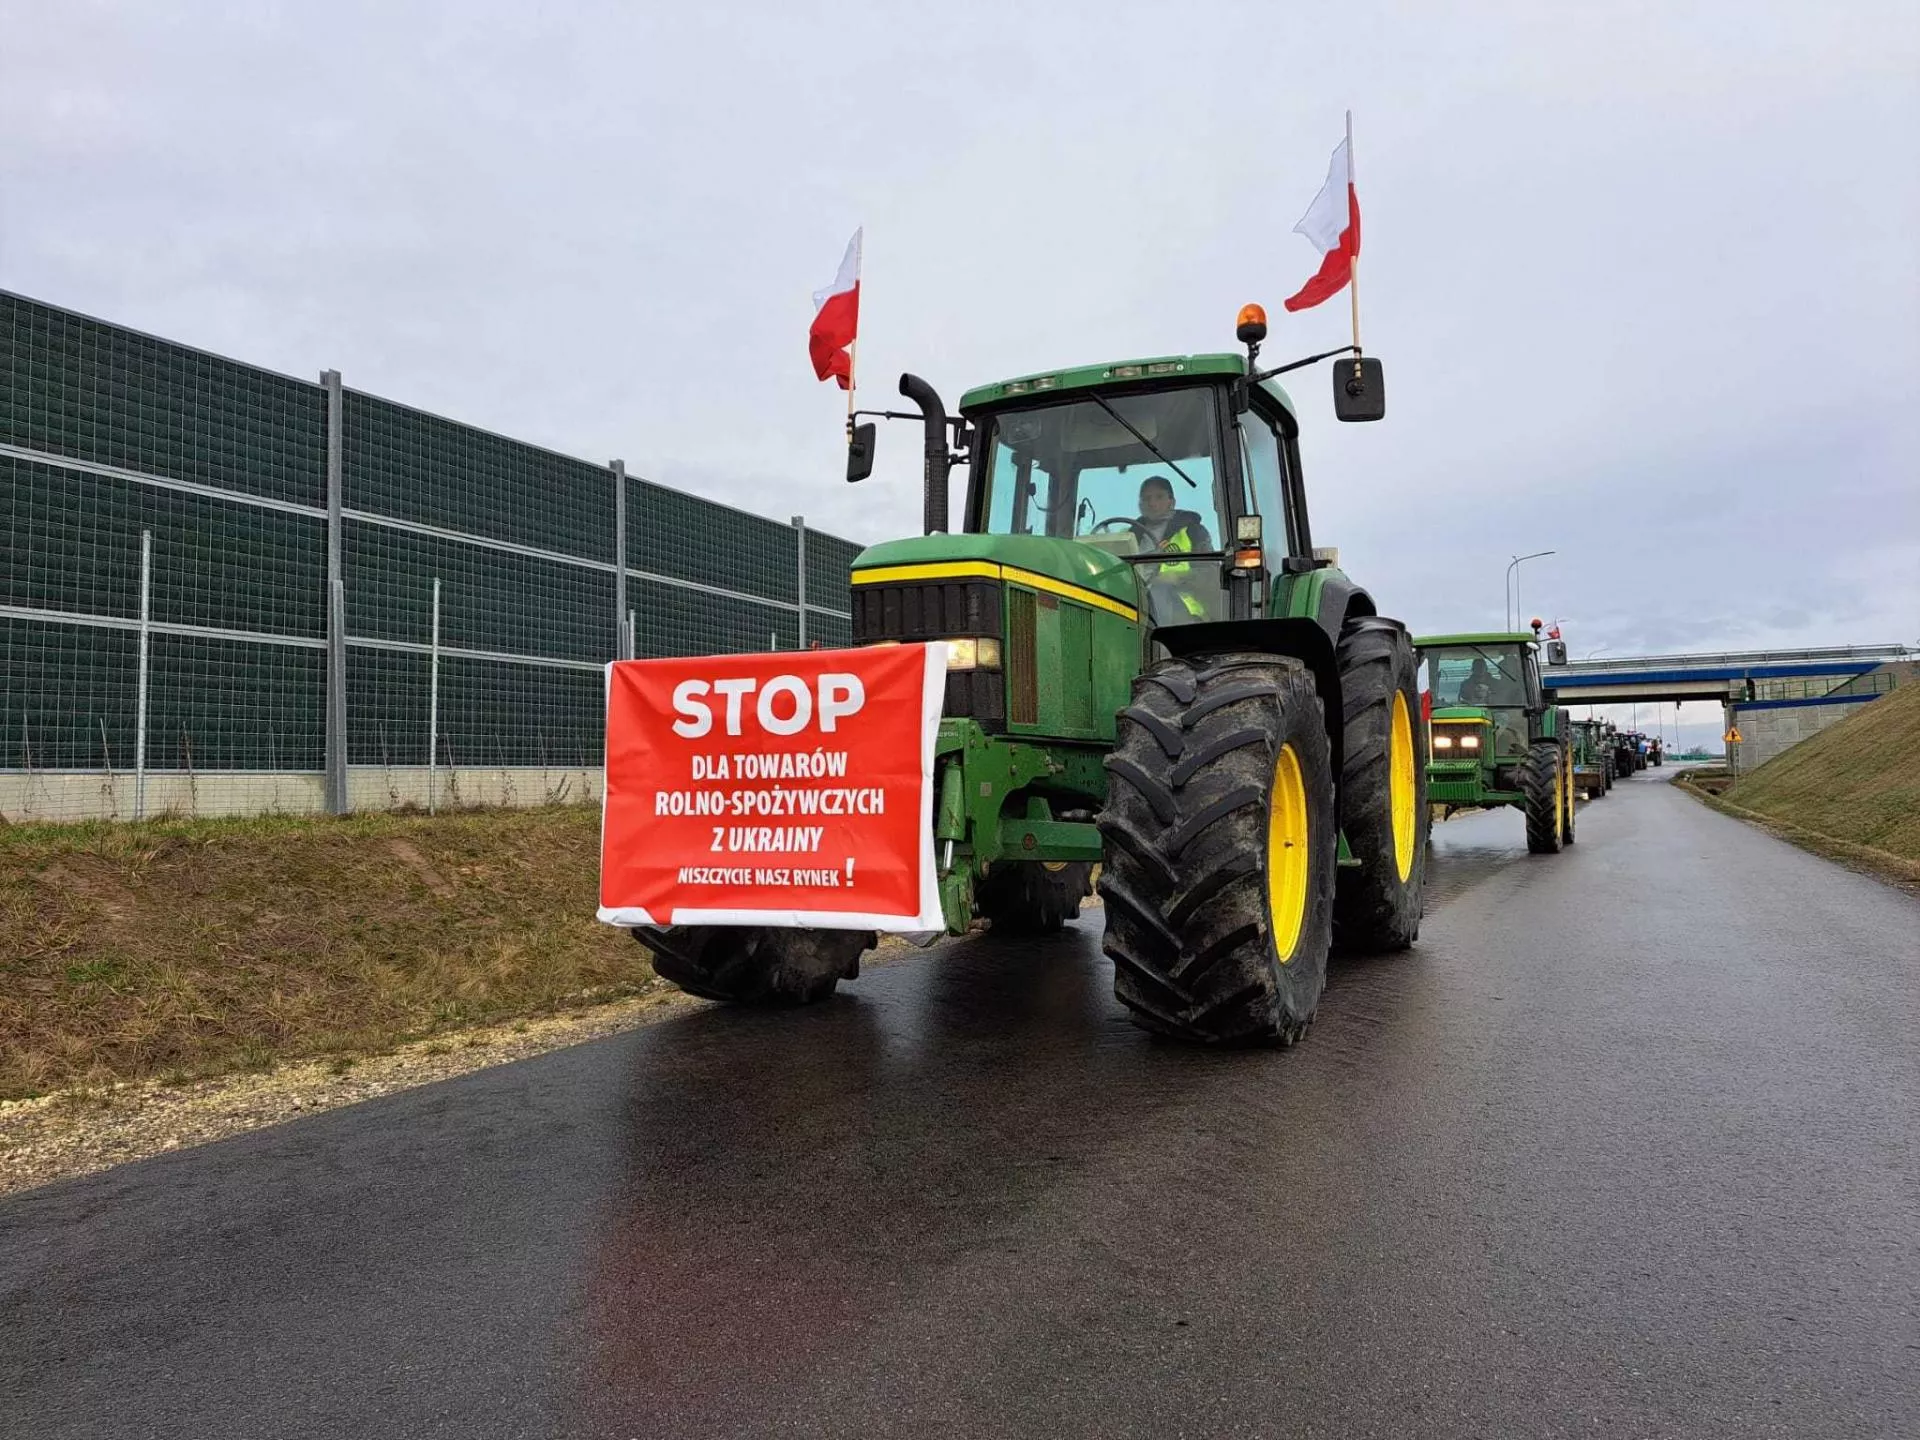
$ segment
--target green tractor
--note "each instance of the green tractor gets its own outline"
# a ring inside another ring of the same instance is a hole
[[[1572,720],[1570,725],[1575,789],[1591,800],[1602,798],[1612,787],[1614,776],[1614,761],[1611,742],[1605,722],[1597,719]]]
[[[1620,731],[1615,734],[1615,756],[1617,773],[1623,777],[1630,776],[1646,767],[1646,759],[1643,749],[1644,737],[1638,732]]]
[[[1449,815],[1458,809],[1512,807],[1525,812],[1528,850],[1537,854],[1556,853],[1575,839],[1575,769],[1569,716],[1549,703],[1541,682],[1537,633],[1493,633],[1432,636],[1415,641],[1428,672],[1431,702],[1428,796]]]
[[[1236,332],[1247,352],[1167,356],[1054,370],[970,389],[952,418],[930,384],[906,374],[899,391],[916,405],[924,431],[924,534],[868,547],[851,565],[854,643],[950,642],[950,661],[937,744],[933,833],[946,932],[959,936],[984,919],[991,934],[1055,932],[1078,916],[1097,864],[1116,994],[1145,1028],[1192,1042],[1290,1044],[1308,1028],[1323,990],[1329,951],[1401,951],[1415,942],[1421,918],[1429,809],[1412,638],[1310,536],[1295,403],[1273,377],[1353,347],[1261,372],[1265,315],[1248,306]],[[643,933],[661,974],[693,992],[723,999],[794,1003],[829,994],[875,937],[863,932],[707,928]],[[1333,367],[1338,418],[1373,421],[1385,413],[1380,362],[1343,357]],[[874,425],[851,429],[848,480],[871,473]],[[948,475],[956,462],[969,466],[962,527],[949,534]]]

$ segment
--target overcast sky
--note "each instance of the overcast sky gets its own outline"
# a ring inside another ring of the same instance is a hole
[[[999,5],[197,3],[0,0],[0,286],[300,376],[339,367],[350,385],[771,514],[869,541],[918,530],[918,438],[902,425],[883,432],[875,479],[843,484],[842,395],[814,380],[805,356],[811,292],[830,281],[850,231],[865,224],[861,399],[883,406],[901,369],[922,373],[952,401],[972,383],[1071,363],[1232,346],[1233,313],[1247,299],[1278,307],[1318,261],[1291,226],[1312,197],[1351,106],[1364,218],[1363,339],[1387,363],[1389,419],[1371,427],[1334,424],[1323,372],[1295,379],[1316,538],[1416,631],[1499,626],[1509,557],[1554,548],[1524,569],[1526,610],[1563,621],[1575,654],[1920,640],[1920,7],[1908,0],[1555,5],[1046,3]],[[1345,298],[1276,324],[1269,359],[1344,341]]]

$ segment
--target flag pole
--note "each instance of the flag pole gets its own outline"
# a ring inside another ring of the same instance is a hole
[[[1359,256],[1357,248],[1359,238],[1356,234],[1356,252],[1350,263],[1350,278],[1349,282],[1351,317],[1353,336],[1355,377],[1360,376],[1361,343],[1359,313],[1358,288]],[[1355,193],[1357,183],[1354,157],[1352,115],[1350,108],[1346,113],[1346,139],[1349,191],[1349,198]]]
[[[846,432],[850,448],[852,444],[855,426],[855,393],[857,382],[857,341],[858,327],[856,319],[855,335],[848,344],[848,372]],[[855,280],[856,292],[860,286],[864,257],[864,224],[857,229],[858,243],[855,256]]]
[[[848,349],[848,362],[847,413],[846,426],[848,441],[851,446],[855,424],[855,388],[857,373],[856,363],[857,357],[857,334],[855,339],[850,341]]]

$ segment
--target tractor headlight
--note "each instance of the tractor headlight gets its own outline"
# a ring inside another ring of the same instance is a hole
[[[1002,663],[1001,641],[994,637],[948,639],[948,671],[999,670]]]
[[[1450,759],[1454,758],[1453,752],[1463,752],[1460,758],[1477,760],[1484,741],[1474,726],[1454,724],[1443,727],[1436,726],[1432,734],[1432,748],[1436,755]]]

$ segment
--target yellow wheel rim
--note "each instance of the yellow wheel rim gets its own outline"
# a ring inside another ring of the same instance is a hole
[[[1415,805],[1416,793],[1415,759],[1411,722],[1404,692],[1395,691],[1391,721],[1389,786],[1392,836],[1396,869],[1402,884],[1409,880],[1414,860],[1416,821]]]
[[[1290,960],[1303,928],[1308,895],[1309,845],[1307,802],[1301,765],[1292,744],[1282,746],[1275,768],[1269,807],[1266,867],[1270,920],[1276,952],[1282,965]]]

